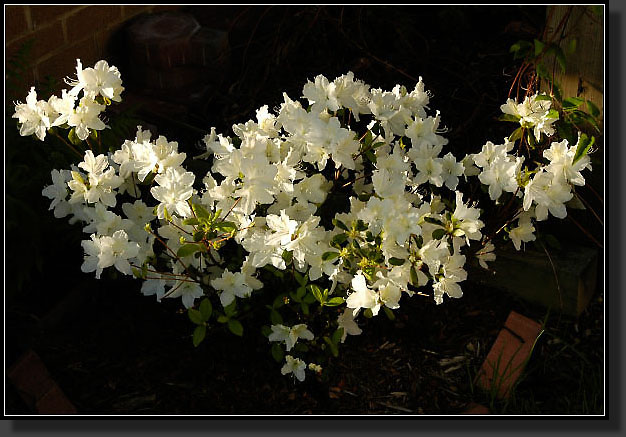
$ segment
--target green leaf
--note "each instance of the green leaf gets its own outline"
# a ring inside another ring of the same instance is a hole
[[[363,201],[361,202],[366,202],[370,199],[372,195],[368,193],[362,193],[357,196],[358,200]]]
[[[312,293],[307,293],[303,299],[303,302],[309,304],[310,304],[316,301],[316,299]]]
[[[305,285],[306,287],[306,280],[305,283],[300,287],[296,290],[296,294],[297,298],[301,300],[304,296],[306,294],[306,290]]]
[[[279,294],[281,295],[276,296],[272,304],[272,308],[279,308],[285,305],[284,299],[285,299],[286,295],[287,297],[286,293]]]
[[[71,128],[68,134],[68,139],[72,145],[79,146],[82,144],[82,140],[76,135],[75,128]]]
[[[170,222],[173,220],[170,214],[165,206],[164,206],[163,210],[164,212],[164,216],[167,221]]]
[[[340,245],[346,241],[348,236],[344,233],[341,233],[334,236],[331,241],[333,243]]]
[[[551,76],[550,72],[544,64],[544,63],[541,62],[536,65],[536,71],[538,75],[540,78],[549,80]]]
[[[331,341],[336,345],[339,343],[343,334],[343,329],[344,328],[340,327],[336,330],[335,330],[331,337]]]
[[[560,46],[554,43],[553,42],[545,52],[546,55],[554,54],[557,62],[559,65],[563,73],[565,72],[566,68],[566,57],[563,51]]]
[[[272,310],[270,313],[270,319],[272,323],[272,324],[276,325],[279,324],[283,324],[283,319],[279,312],[277,310],[273,309]]]
[[[332,221],[333,225],[342,229],[346,231],[349,231],[348,227],[341,221],[337,219],[333,219]]]
[[[309,287],[311,292],[315,298],[318,302],[323,303],[324,300],[323,297],[320,287],[315,284],[310,284]]]
[[[289,295],[292,301],[299,303],[301,302],[301,301],[300,297],[299,299],[296,293],[292,291],[293,292],[289,292]]]
[[[575,123],[579,124],[583,122],[589,123],[596,131],[600,132],[599,126],[595,118],[583,111],[577,110],[571,111],[571,116]]]
[[[322,258],[323,261],[328,261],[339,257],[339,252],[331,251],[323,253]]]
[[[309,348],[306,344],[302,343],[298,343],[294,346],[294,350],[298,352],[302,352],[304,353],[308,352]]]
[[[394,266],[399,266],[403,265],[406,261],[407,260],[393,257],[389,259],[388,263]]]
[[[200,230],[193,233],[193,238],[194,242],[198,242],[202,241],[205,236],[205,232],[201,230]]]
[[[383,309],[385,313],[389,320],[393,321],[396,318],[395,315],[391,309],[386,306],[384,306]]]
[[[509,138],[509,141],[514,142],[522,137],[522,128],[520,127],[513,132]]]
[[[272,356],[276,362],[282,362],[284,357],[284,353],[281,347],[278,343],[273,343],[271,348],[271,352]]]
[[[296,280],[300,285],[304,287],[308,282],[308,277],[305,273],[304,275],[297,271],[294,271],[294,275]]]
[[[443,229],[437,229],[432,232],[432,238],[436,240],[440,240],[441,239],[446,235],[446,231]]]
[[[368,130],[365,135],[363,141],[364,148],[366,148],[372,143],[373,139],[372,132]]]
[[[269,264],[263,267],[263,268],[271,273],[278,278],[280,278],[282,279],[284,275],[283,272],[274,267],[273,265]]]
[[[533,47],[533,44],[528,41],[521,40],[511,46],[510,51],[512,53],[514,53],[514,59],[518,59],[523,58],[528,54]]]
[[[261,328],[261,332],[263,336],[268,337],[269,337],[272,331],[270,327],[266,325],[263,325]]]
[[[440,220],[432,217],[426,216],[425,218],[424,216],[424,221],[428,222],[429,223],[438,225],[443,226],[443,222]]]
[[[368,319],[373,317],[373,313],[371,309],[370,308],[366,308],[363,313],[364,317],[368,318]]]
[[[338,306],[344,303],[345,302],[344,298],[340,297],[333,297],[326,302],[325,301],[324,306],[332,307],[334,306]]]
[[[220,323],[224,323],[228,322],[229,318],[227,316],[223,315],[219,315],[217,319],[217,322]]]
[[[192,308],[188,308],[188,316],[190,320],[194,323],[198,325],[203,325],[205,321],[205,320],[202,315],[198,310]]]
[[[203,207],[202,205],[198,204],[192,204],[192,209],[195,215],[199,220],[203,220],[210,221],[212,217],[212,214]]]
[[[555,109],[550,109],[547,115],[546,114],[546,118],[555,119],[559,119],[560,117],[560,116],[559,112]]]
[[[364,154],[370,162],[376,164],[377,160],[376,156],[375,155],[372,151],[368,149],[368,150],[365,151]]]
[[[418,278],[415,267],[413,266],[411,266],[410,271],[410,275],[411,283],[415,286],[419,286],[418,279]]]
[[[588,100],[586,100],[586,104],[590,115],[597,118],[600,114],[600,109],[592,102]]]
[[[291,251],[284,250],[281,256],[287,265],[291,264],[291,263],[293,259],[293,252]]]
[[[576,109],[584,103],[585,103],[585,100],[581,98],[575,97],[570,97],[566,99],[562,103],[564,111],[565,110],[572,110]]]
[[[332,341],[328,336],[324,336],[323,339],[325,342],[329,347],[331,351],[331,353],[334,357],[338,357],[338,350],[336,344],[332,342]]]
[[[215,222],[213,226],[216,230],[227,233],[231,233],[237,230],[237,225],[233,222],[228,221],[225,221],[221,222]]]
[[[200,245],[191,243],[189,244],[185,244],[179,248],[177,252],[177,256],[181,258],[191,255],[201,250]]]
[[[557,133],[558,133],[560,137],[567,139],[570,144],[575,144],[577,139],[577,135],[572,125],[568,123],[560,123],[556,125],[557,129]]]
[[[540,94],[536,96],[535,100],[538,101],[551,101],[552,99],[552,97],[546,94]]]
[[[577,43],[577,38],[573,38],[569,41],[567,52],[568,50],[568,54],[572,54],[576,51]]]
[[[242,336],[243,334],[243,330],[244,330],[242,325],[239,321],[234,319],[230,319],[228,322],[228,329],[234,334],[238,336]]]
[[[307,303],[303,302],[300,303],[300,304],[302,311],[304,315],[309,315],[310,313],[309,309],[309,305]]]
[[[212,305],[209,299],[205,297],[200,304],[199,309],[200,312],[204,321],[208,321],[210,318],[212,314]]]
[[[580,137],[578,142],[578,146],[575,153],[572,164],[576,163],[580,159],[587,154],[591,147],[595,141],[595,137],[592,136],[590,140],[586,134],[582,133]]]
[[[196,347],[200,346],[199,345],[204,339],[206,335],[206,326],[202,325],[201,326],[197,326],[194,330],[193,335],[193,345]]]
[[[368,229],[368,225],[362,220],[358,219],[360,220],[357,220],[355,226],[353,222],[354,228],[355,230],[360,232],[365,231]]]
[[[512,114],[503,114],[498,117],[499,122],[500,121],[502,121],[513,122],[518,123],[520,119],[520,117]]]
[[[534,55],[537,56],[541,54],[543,52],[545,45],[544,43],[536,39],[534,39]]]
[[[200,224],[199,220],[197,218],[193,217],[185,219],[182,221],[183,225],[190,225],[195,226]]]
[[[236,310],[236,300],[234,300],[231,304],[227,305],[224,309],[226,315],[230,317],[231,316],[235,315],[237,311]]]

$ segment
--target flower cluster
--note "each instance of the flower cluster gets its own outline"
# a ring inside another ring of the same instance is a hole
[[[533,222],[552,216],[563,218],[573,185],[585,184],[580,171],[590,167],[589,159],[565,141],[555,142],[542,154],[547,162],[529,170],[522,156],[513,155],[514,141],[507,139],[499,146],[487,141],[480,152],[458,160],[447,146],[439,112],[429,109],[430,97],[421,79],[411,91],[399,85],[388,91],[372,88],[348,73],[331,81],[321,75],[303,85],[305,104],[286,95],[274,114],[265,105],[256,112],[256,119],[234,125],[232,137],[217,133],[213,127],[203,140],[206,152],[194,158],[211,160],[211,170],[200,176],[184,169],[186,154],[178,151],[178,144],[160,136],[153,142],[151,133],[138,127],[135,139],[126,141],[113,153],[96,155],[89,149],[75,168],[51,172],[53,184],[44,189],[56,217],[72,216],[70,222],[81,222],[90,238],[82,242],[85,258],[82,270],[100,275],[107,266],[142,280],[141,292],[159,299],[180,297],[196,327],[194,343],[201,342],[211,324],[224,324],[238,336],[244,330],[236,317],[253,305],[270,310],[270,324],[263,327],[275,359],[285,362],[280,372],[304,381],[306,368],[319,375],[324,354],[335,354],[348,335],[360,335],[359,316],[372,317],[399,309],[403,300],[418,295],[431,296],[436,304],[464,295],[460,284],[467,279],[466,260],[475,255],[483,268],[495,258],[491,237],[485,235],[481,209],[459,189],[463,180],[476,175],[495,202],[508,193],[521,204],[515,215],[518,226],[507,231],[516,248],[535,238]],[[83,140],[98,123],[82,122],[100,110],[96,99],[119,101],[122,88],[118,70],[101,61],[92,69],[77,68],[78,78],[69,92],[64,91],[65,105],[36,102],[31,92],[26,105],[15,106],[23,134],[38,135],[62,119]],[[519,118],[524,128],[534,128],[536,136],[552,134],[549,102],[530,97],[519,105],[509,100],[502,111]],[[78,108],[72,106],[79,91],[85,93]],[[52,116],[49,107],[64,109]]]
[[[516,100],[508,98],[506,103],[501,106],[501,110],[504,114],[504,119],[519,122],[521,128],[532,130],[535,139],[540,140],[542,133],[548,137],[552,136],[555,132],[553,125],[558,119],[558,112],[551,109],[552,102],[550,97],[544,94],[535,93],[533,96],[526,96],[523,102],[519,103]]]
[[[17,118],[20,124],[20,135],[24,136],[35,135],[39,140],[43,141],[48,130],[53,127],[70,128],[77,138],[83,141],[87,139],[91,131],[103,130],[107,125],[98,117],[112,101],[121,102],[121,94],[124,89],[118,69],[103,60],[97,62],[93,68],[83,69],[80,60],[77,60],[77,80],[68,80],[67,84],[73,87],[69,90],[63,90],[61,97],[53,95],[47,100],[37,100],[37,94],[34,87],[31,88],[25,103],[17,103],[13,118]],[[82,90],[83,96],[78,98]]]

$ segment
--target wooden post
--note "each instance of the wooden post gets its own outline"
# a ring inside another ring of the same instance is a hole
[[[566,70],[563,74],[557,64],[555,71],[555,77],[557,82],[561,84],[564,97],[579,97],[589,100],[601,110],[600,120],[603,120],[604,52],[603,30],[604,10],[602,15],[597,15],[590,6],[571,6],[560,5],[547,7],[546,38],[549,41],[553,40],[559,44],[567,56]],[[575,51],[571,54],[567,54],[573,40],[575,40]],[[546,64],[549,69],[556,60],[550,58]]]

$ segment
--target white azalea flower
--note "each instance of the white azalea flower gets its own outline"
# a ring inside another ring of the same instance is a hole
[[[346,300],[346,306],[351,309],[353,309],[353,314],[355,317],[361,308],[372,310],[372,315],[376,316],[380,310],[381,304],[378,293],[367,287],[366,279],[360,272],[351,280],[351,285],[354,292],[349,295]]]
[[[15,106],[15,112],[11,118],[17,118],[20,125],[20,135],[23,136],[35,135],[39,140],[43,141],[47,131],[51,126],[50,115],[55,112],[46,101],[37,101],[37,95],[34,87],[32,86],[24,104],[18,102]]]
[[[300,338],[307,340],[314,340],[314,334],[308,330],[306,324],[299,324],[295,325],[291,328],[281,324],[273,325],[271,327],[272,332],[269,336],[269,342],[285,342],[287,352],[291,350]]]
[[[298,358],[294,358],[290,355],[285,355],[286,362],[281,369],[281,374],[286,375],[292,372],[296,378],[301,382],[305,380],[305,375],[306,363]]]
[[[211,281],[211,286],[217,290],[221,290],[220,297],[220,301],[225,308],[235,300],[235,297],[244,298],[249,297],[252,292],[252,288],[247,283],[247,278],[243,273],[239,272],[232,273],[227,269],[223,272],[222,276]]]
[[[536,236],[532,233],[536,231],[531,221],[531,215],[527,213],[520,214],[518,221],[518,226],[510,230],[509,235],[514,244],[515,248],[519,251],[521,248],[521,242],[528,242],[536,240]]]
[[[130,265],[128,260],[135,257],[139,251],[139,245],[135,242],[129,241],[125,230],[118,230],[111,236],[98,236],[95,234],[91,234],[91,240],[85,240],[81,243],[86,255],[84,262],[81,268],[82,272],[89,272],[96,271],[96,278],[100,279],[100,275],[104,268],[111,266],[115,266],[117,270],[127,275],[132,274]]]
[[[354,320],[355,314],[350,308],[346,307],[343,313],[339,316],[337,321],[340,328],[343,328],[343,332],[341,342],[344,343],[348,335],[361,335],[362,331]]]
[[[73,95],[77,95],[82,90],[85,96],[94,99],[99,95],[117,102],[121,102],[121,93],[124,89],[119,71],[115,66],[109,66],[107,62],[103,60],[98,61],[93,68],[87,68],[83,70],[81,60],[77,59],[77,80],[71,80],[67,82],[74,87],[70,91]]]
[[[187,201],[190,199],[193,193],[193,183],[195,179],[195,174],[173,167],[168,167],[166,172],[155,177],[155,181],[160,186],[152,187],[150,191],[154,198],[160,202],[157,208],[157,216],[161,219],[165,219],[165,211],[166,207],[169,214],[177,213],[182,217],[191,217],[192,213],[191,209]]]
[[[102,130],[106,128],[105,124],[99,117],[100,113],[104,111],[106,107],[98,103],[94,100],[88,97],[83,97],[75,109],[73,113],[68,116],[67,120],[67,124],[75,129],[76,136],[83,141],[87,139],[90,133],[90,129],[95,130]]]

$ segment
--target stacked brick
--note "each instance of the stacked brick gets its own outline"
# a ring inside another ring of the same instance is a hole
[[[179,103],[188,103],[194,100],[200,100],[212,88],[220,83],[227,68],[228,38],[226,32],[201,26],[191,14],[180,12],[164,12],[140,17],[127,28],[125,33],[126,45],[131,61],[129,65],[131,75],[137,89],[147,95],[158,96],[162,99]]]
[[[118,31],[125,22],[141,13],[149,13],[182,8],[181,6],[121,5],[99,5],[95,6],[75,5],[56,6],[36,5],[5,6],[5,40],[6,46],[5,59],[9,61],[28,43],[32,44],[26,58],[28,65],[23,75],[24,91],[24,98],[30,85],[36,82],[45,80],[47,76],[60,79],[75,72],[76,58],[82,59],[84,65],[94,64],[97,60],[107,57],[108,45],[113,34]]]

